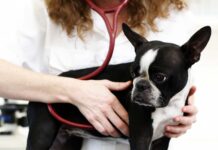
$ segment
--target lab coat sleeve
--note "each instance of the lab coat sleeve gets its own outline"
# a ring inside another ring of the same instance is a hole
[[[25,3],[26,3],[25,8],[23,12],[23,16],[19,25],[17,33],[17,43],[19,51],[20,56],[22,60],[21,64],[25,67],[38,72],[44,72],[46,71],[45,62],[45,52],[44,47],[46,32],[46,21],[48,18],[46,7],[44,1],[45,0],[26,0]]]

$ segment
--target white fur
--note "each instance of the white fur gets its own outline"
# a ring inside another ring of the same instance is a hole
[[[148,70],[150,65],[155,59],[157,55],[158,51],[159,50],[155,50],[151,49],[149,50],[141,57],[140,64],[140,69],[139,73],[142,74],[145,70],[148,76]]]
[[[151,86],[151,93],[150,93],[148,98],[150,101],[149,100],[150,104],[147,104],[142,102],[142,103],[135,101],[133,101],[139,105],[146,106],[157,106],[161,105],[157,103],[159,102],[158,99],[160,97],[161,93],[159,90],[150,80],[146,79],[150,84]],[[135,91],[135,87],[138,81],[139,82],[141,80],[145,80],[145,78],[143,77],[138,77],[134,79],[133,82],[133,88],[131,96],[131,100],[133,100],[134,93]]]
[[[79,137],[81,137],[85,139],[93,139],[105,141],[116,141],[122,143],[128,144],[129,143],[128,139],[121,138],[105,137],[101,137],[95,136],[89,133],[89,131],[81,129],[72,129],[74,130],[68,129],[70,130],[66,129],[66,132],[70,135],[75,135]]]
[[[166,125],[176,125],[176,124],[173,120],[172,121],[173,117],[178,116],[183,114],[181,110],[185,103],[187,97],[192,84],[191,83],[191,75],[189,70],[189,73],[188,80],[186,85],[181,91],[171,98],[170,102],[169,103],[166,107],[162,108],[158,108],[152,113],[153,125],[152,123],[153,131],[153,135],[152,140],[155,140],[163,136],[164,136],[164,132]]]
[[[152,88],[150,89],[152,89],[151,93],[151,97],[150,100],[151,98],[150,102],[153,106],[157,106],[161,105],[157,103],[160,101],[158,100],[161,94],[161,93],[157,87],[153,84],[151,80],[150,79],[150,84]]]
[[[154,62],[155,59],[157,55],[158,51],[158,50],[151,49],[149,50],[141,57],[140,64],[140,68],[139,73],[141,74],[145,74],[143,73],[144,71],[146,76],[140,76],[134,79],[133,82],[133,87],[131,96],[133,96],[133,94],[135,90],[135,86],[138,81],[142,79],[147,79],[147,80],[149,79],[149,75],[148,70],[150,66],[151,63]],[[157,99],[158,96],[159,98],[160,93],[159,91],[151,81],[150,83],[152,87],[151,98],[152,99]],[[147,105],[143,103],[139,103],[137,104],[142,105],[147,106]],[[133,99],[133,97],[130,98]],[[156,102],[155,100],[154,102]]]
[[[153,63],[157,55],[159,50],[157,50],[151,49],[147,51],[142,57],[140,61],[140,74],[143,74],[143,71],[146,71],[147,78],[149,79],[149,74],[148,70],[151,64],[152,63]],[[160,95],[160,92],[158,88],[156,88],[156,87],[151,81],[152,80],[149,80],[150,82],[151,87],[152,85],[151,98],[150,96],[151,101],[155,107],[157,105],[156,102],[157,104],[156,98],[157,100]]]

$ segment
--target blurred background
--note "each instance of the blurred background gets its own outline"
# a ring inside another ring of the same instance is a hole
[[[184,135],[171,141],[170,150],[199,149],[197,150],[213,149],[217,149],[218,145],[218,100],[217,96],[218,88],[218,32],[218,0],[189,0],[188,2],[190,10],[197,21],[193,25],[193,31],[205,25],[210,25],[212,28],[212,37],[208,45],[202,55],[201,61],[194,66],[195,80],[197,91],[195,95],[196,99],[195,103],[198,108],[199,112],[197,116],[197,121],[189,131]],[[4,98],[0,98],[0,150],[25,150],[28,128],[25,120],[26,102],[20,101],[6,100]],[[20,19],[24,0],[0,0],[0,52],[10,56],[12,60],[16,60],[16,55],[12,55],[5,49],[4,45],[11,45],[11,50],[13,49],[14,39],[14,34],[15,34],[17,25]],[[3,114],[14,114],[9,118],[2,118]],[[6,102],[8,111],[4,111]],[[2,120],[8,120],[7,124]]]

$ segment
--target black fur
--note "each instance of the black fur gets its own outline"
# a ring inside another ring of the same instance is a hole
[[[136,77],[141,76],[139,72],[140,67],[141,67],[139,63],[142,56],[149,50],[158,50],[158,54],[155,59],[155,60],[150,66],[148,72],[152,81],[159,90],[164,98],[164,102],[159,107],[163,107],[167,105],[171,97],[185,86],[187,79],[187,69],[199,60],[201,51],[204,49],[210,37],[211,31],[210,27],[204,27],[191,37],[189,41],[182,46],[180,46],[170,43],[166,43],[159,41],[148,41],[144,38],[131,30],[127,25],[123,25],[123,29],[125,34],[131,43],[135,46],[136,54],[135,61],[129,63],[109,66],[97,76],[94,79],[98,80],[103,79],[107,79],[113,81],[119,81],[119,82],[131,80]],[[75,128],[62,125],[49,114],[46,104],[36,103],[30,102],[28,109],[28,119],[30,127],[30,130],[28,138],[27,150],[69,150],[67,149],[76,150],[81,149],[82,139],[68,134],[67,130],[74,130]],[[155,111],[156,108],[142,106],[130,101],[130,92],[132,87],[124,91],[114,92],[114,93],[128,112],[130,122],[129,126],[130,132],[130,136],[129,138],[131,150],[167,150],[170,139],[166,137],[162,137],[152,142],[152,137],[153,133],[151,113]],[[83,116],[75,106],[68,104],[53,104],[54,109],[64,118],[76,122],[89,124],[87,120]],[[83,76],[96,69],[97,68],[91,68],[74,71],[73,70],[62,73],[61,76],[71,77],[75,78]],[[143,92],[151,87],[145,82],[141,82],[137,87],[139,91]],[[159,73],[168,75],[166,82],[157,81],[159,77],[154,76]],[[92,131],[88,131],[90,134],[104,138],[105,137],[93,129]],[[142,99],[145,99],[142,95]],[[124,135],[123,138],[127,138]]]

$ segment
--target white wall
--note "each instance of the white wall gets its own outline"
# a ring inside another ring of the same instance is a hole
[[[174,139],[171,144],[171,150],[182,150],[187,149],[189,150],[194,149],[198,150],[211,149],[217,149],[218,145],[218,121],[217,117],[218,111],[218,100],[217,96],[218,90],[217,85],[218,87],[218,8],[217,10],[218,4],[218,0],[190,0],[190,8],[194,15],[197,19],[197,23],[192,26],[201,27],[205,25],[210,25],[212,28],[212,34],[211,39],[208,45],[202,54],[201,61],[194,66],[195,75],[195,80],[197,88],[197,91],[195,95],[196,99],[195,101],[198,108],[199,112],[197,116],[197,123],[193,125],[192,129],[183,136],[177,139]]]
[[[197,123],[192,126],[194,127],[190,130],[183,136],[177,139],[173,139],[171,146],[171,150],[180,150],[189,149],[187,150],[195,149],[200,150],[211,149],[217,149],[218,145],[218,122],[217,118],[218,110],[218,100],[217,96],[218,90],[218,42],[218,0],[190,0],[190,8],[195,16],[199,20],[193,25],[193,29],[199,27],[210,24],[212,28],[212,37],[207,47],[203,53],[201,60],[194,68],[196,76],[196,84],[197,88],[196,99],[196,104],[199,110],[197,117]],[[4,46],[6,45],[5,41],[11,41],[12,51],[14,41],[13,37],[18,20],[19,22],[20,11],[23,6],[22,3],[25,0],[0,0],[0,49],[5,51],[9,51],[8,49],[6,50]],[[0,143],[0,150],[1,148],[1,144],[5,143],[1,139]],[[22,148],[22,145],[17,146]],[[25,145],[23,145],[24,150]]]
[[[218,2],[217,0],[189,0],[188,2],[190,7],[191,7],[193,13],[199,16],[199,15],[202,16],[213,17],[211,16],[216,17],[217,17],[218,13],[218,8],[217,10]]]

